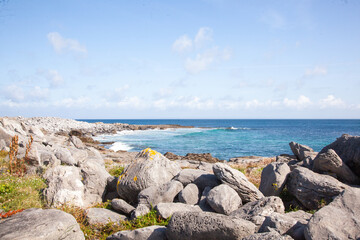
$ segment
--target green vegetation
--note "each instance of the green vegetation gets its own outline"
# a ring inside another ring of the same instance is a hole
[[[116,166],[118,167],[114,167],[108,170],[109,174],[113,176],[119,177],[122,173],[124,171],[124,167],[120,166]]]

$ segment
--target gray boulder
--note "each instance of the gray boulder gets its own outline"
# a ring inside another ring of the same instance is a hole
[[[261,174],[261,181],[259,189],[265,196],[279,196],[283,189],[285,185],[286,179],[289,172],[290,174],[290,169],[288,165],[284,163],[273,162],[266,166],[263,170]]]
[[[199,199],[199,190],[197,186],[197,185],[190,183],[180,192],[178,197],[179,201],[179,202],[191,205],[194,205],[198,203]]]
[[[77,162],[72,156],[69,150],[65,148],[61,147],[60,147],[56,149],[55,150],[54,152],[56,157],[60,160],[62,164],[67,164],[65,165],[73,166],[78,164],[78,160]]]
[[[133,210],[135,210],[135,208],[134,207],[123,200],[121,199],[112,199],[111,204],[111,206],[115,211],[126,214],[126,215],[130,215]]]
[[[106,240],[166,240],[166,228],[167,227],[154,225],[155,226],[151,226],[137,229],[133,230],[127,230],[118,232],[113,234],[106,238]]]
[[[41,209],[31,208],[33,209],[28,209],[0,221],[0,239],[5,240],[27,239],[48,240],[62,239],[71,240],[83,240],[85,239],[84,235],[74,217],[71,215],[62,211],[54,209]]]
[[[283,203],[281,199],[278,197],[273,196],[271,197],[265,197],[259,200],[245,204],[245,205],[231,213],[230,216],[232,216],[244,219],[252,222],[259,228],[262,224],[265,219],[265,217],[271,215],[273,212],[284,213],[285,208]]]
[[[168,239],[176,240],[180,239],[199,240],[205,240],[220,239],[224,240],[229,239],[241,239],[254,233],[255,231],[255,225],[248,221],[219,214],[206,212],[177,212],[172,215],[166,230],[166,235]]]
[[[166,183],[159,186],[152,186],[145,189],[140,192],[138,196],[138,203],[148,205],[148,207],[154,206],[161,202],[173,202],[177,194],[183,189],[183,185],[178,181],[173,180],[171,181]]]
[[[359,179],[351,170],[342,160],[336,153],[333,149],[328,149],[326,152],[318,154],[319,155],[315,158],[313,167],[313,171],[321,173],[324,172],[328,172],[335,173],[338,179],[344,182],[350,183],[351,184],[355,184],[359,183]]]
[[[104,225],[111,222],[116,224],[127,219],[126,216],[117,213],[107,209],[101,208],[90,208],[85,211],[86,217],[87,222],[90,224],[95,225],[95,224]]]
[[[145,189],[152,186],[158,186],[164,183],[168,182],[176,175],[181,171],[181,168],[175,163],[165,158],[164,156],[157,152],[149,148],[144,150],[139,153],[134,161],[125,169],[123,174],[119,178],[117,189],[119,196],[123,199],[130,203],[133,203],[137,201],[137,197],[141,190]]]
[[[189,184],[192,183],[196,184],[198,187],[200,192],[201,192],[205,189],[204,188],[208,186],[212,188],[220,184],[220,182],[217,178],[217,177],[203,170],[195,169],[182,169],[174,178],[174,180],[180,181],[185,187]]]
[[[297,158],[297,159],[301,161],[310,154],[308,153],[310,152],[314,152],[313,149],[308,146],[304,145],[294,142],[290,142],[289,144],[292,151]]]
[[[360,136],[352,136],[347,134],[343,134],[340,138],[337,138],[337,140],[323,148],[320,152],[321,153],[326,153],[328,149],[333,149],[337,154],[352,171],[359,177],[360,177]]]
[[[360,237],[360,188],[350,188],[347,189],[333,200],[330,204],[322,208],[313,215],[305,229],[305,236],[307,240],[314,239],[359,239]]]
[[[143,204],[139,204],[131,213],[131,219],[135,219],[139,217],[143,216],[147,214],[151,211],[149,207],[147,206],[149,205]]]
[[[228,185],[234,189],[238,194],[243,202],[245,203],[257,200],[265,196],[252,184],[252,183],[248,181],[244,174],[237,170],[232,168],[226,164],[224,163],[217,163],[213,165],[213,169],[214,173],[219,180],[223,183]]]
[[[10,146],[12,139],[12,137],[16,134],[11,135],[13,134],[9,131],[0,126],[0,139],[4,140],[5,144],[6,147]]]
[[[202,197],[201,195],[198,205],[201,209],[201,210],[209,212],[215,212],[209,204],[208,205],[207,199],[208,193],[209,193],[211,189],[210,187],[206,187],[202,193]]]
[[[85,149],[85,145],[84,144],[79,138],[75,136],[71,136],[69,140],[70,140],[70,141],[76,148],[81,149]]]
[[[156,205],[155,209],[159,215],[160,216],[165,219],[169,218],[170,217],[176,212],[200,212],[202,211],[200,207],[196,205],[190,205],[182,203],[158,203],[160,204]]]
[[[289,240],[294,239],[289,236],[285,235],[285,236],[280,235],[279,233],[275,231],[270,231],[272,232],[257,233],[253,234],[242,239],[243,240]]]
[[[303,206],[309,209],[319,209],[323,205],[332,201],[334,197],[340,194],[346,187],[343,183],[330,176],[318,174],[306,168],[301,167],[297,167],[290,173],[288,178],[287,185],[288,190],[297,200],[303,204]]]
[[[238,209],[242,204],[241,198],[239,196],[236,191],[232,188],[225,184],[222,184],[210,190],[207,196],[207,201],[208,203],[211,207],[213,209],[218,213],[228,215],[232,212]]]

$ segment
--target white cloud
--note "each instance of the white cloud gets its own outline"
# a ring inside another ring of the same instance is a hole
[[[32,99],[39,99],[39,100],[43,99],[47,99],[49,96],[49,89],[47,88],[42,88],[38,86],[35,86],[30,92],[29,94]]]
[[[321,108],[334,107],[346,107],[346,105],[344,101],[340,98],[336,98],[336,97],[332,95],[329,95],[325,98],[320,100],[320,106]]]
[[[132,96],[134,97],[126,97],[122,99],[122,100],[117,103],[117,106],[123,108],[131,108],[140,109],[144,109],[148,107],[148,102],[144,100],[143,99],[136,96]]]
[[[327,70],[325,67],[317,66],[316,66],[312,69],[307,69],[305,72],[305,76],[309,77],[314,76],[326,75],[327,74]]]
[[[302,95],[297,98],[299,99],[290,99],[286,98],[283,100],[283,104],[287,107],[296,108],[301,109],[310,106],[312,104],[311,100],[307,97],[303,95]]]
[[[213,30],[211,28],[207,27],[203,27],[199,29],[198,32],[195,37],[194,42],[197,47],[202,47],[206,42],[211,41],[212,41]]]
[[[73,39],[67,38],[62,37],[58,32],[49,32],[47,36],[48,39],[52,45],[54,49],[57,53],[61,53],[65,50],[71,51],[79,53],[86,54],[87,52],[87,50],[85,46],[80,44],[77,40]]]
[[[21,86],[15,85],[8,85],[10,86],[6,86],[3,91],[2,91],[4,95],[7,100],[10,100],[14,102],[19,102],[25,99],[25,93]]]
[[[193,44],[191,39],[186,35],[184,35],[180,37],[174,42],[172,47],[173,51],[175,51],[179,53],[182,53],[187,51],[191,49]]]
[[[66,98],[59,101],[54,102],[54,106],[70,108],[75,107],[75,108],[82,107],[88,107],[91,100],[89,97],[80,97],[76,98]]]

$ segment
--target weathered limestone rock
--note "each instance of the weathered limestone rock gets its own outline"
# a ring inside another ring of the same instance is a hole
[[[313,215],[305,229],[305,237],[307,240],[314,239],[360,239],[360,189],[358,188],[350,188],[347,189],[333,200],[330,204],[322,208]]]
[[[189,184],[192,183],[196,184],[198,187],[200,192],[201,192],[205,189],[204,188],[208,186],[212,188],[220,184],[220,182],[216,176],[207,172],[203,170],[195,169],[182,169],[174,178],[174,180],[180,181],[185,187]]]
[[[109,236],[106,240],[166,240],[166,228],[167,227],[154,225],[155,226],[151,226],[137,229],[133,230],[127,230],[118,232],[113,234]]]
[[[238,209],[242,204],[241,198],[239,196],[236,191],[232,188],[225,184],[222,184],[210,190],[207,197],[207,201],[208,203],[211,207],[213,209],[218,213],[228,215],[232,212]]]
[[[150,208],[147,205],[143,204],[139,204],[131,213],[131,219],[134,219],[147,214],[150,212]]]
[[[226,164],[222,163],[217,163],[213,165],[213,169],[214,173],[219,180],[223,183],[228,185],[234,189],[239,195],[243,203],[244,202],[245,203],[257,200],[265,196],[252,184],[252,183],[248,181],[244,174],[237,170],[232,168]]]
[[[304,145],[294,142],[290,142],[289,144],[292,151],[297,158],[297,159],[301,161],[306,157],[308,156],[308,153],[306,152],[314,152],[313,149],[308,146]]]
[[[201,210],[209,212],[215,212],[208,203],[207,200],[208,193],[209,193],[211,189],[210,187],[206,187],[202,193],[202,197],[201,195],[198,205],[201,209]]]
[[[225,240],[230,239],[241,239],[255,232],[255,225],[248,221],[219,214],[206,212],[175,212],[170,220],[166,230],[166,235],[168,239],[177,240],[183,239],[196,240],[213,240],[221,239]]]
[[[287,174],[290,173],[290,169],[288,165],[284,163],[273,162],[266,166],[263,170],[261,174],[261,181],[259,189],[265,196],[279,196],[285,185]]]
[[[77,162],[72,156],[69,150],[65,148],[61,147],[58,147],[54,152],[56,157],[60,160],[62,164],[67,164],[65,165],[73,166],[78,164],[78,160]]]
[[[257,227],[258,228],[260,227],[265,219],[266,216],[268,216],[274,212],[283,213],[285,209],[284,205],[282,201],[279,197],[271,196],[273,197],[265,197],[261,199],[256,201],[250,202],[246,204],[237,210],[236,210],[230,214],[230,216],[234,216],[240,218],[253,222]]]
[[[199,190],[196,184],[190,183],[181,191],[180,192],[178,197],[180,202],[183,203],[191,205],[194,205],[198,203],[199,199]]]
[[[280,235],[279,233],[275,231],[270,231],[272,232],[257,233],[253,234],[242,239],[243,240],[291,240],[294,238],[290,238],[292,237],[286,235],[284,236]]]
[[[134,207],[123,200],[121,199],[112,199],[111,204],[112,207],[115,211],[126,214],[126,215],[130,215],[133,210],[135,210],[135,208]]]
[[[71,136],[69,140],[70,140],[70,141],[76,148],[81,149],[85,149],[85,145],[84,144],[79,138],[75,136]]]
[[[164,156],[157,152],[149,148],[144,150],[137,155],[136,160],[129,165],[124,171],[124,172],[119,178],[117,186],[117,190],[120,197],[130,203],[133,203],[137,201],[137,197],[140,191],[149,187],[154,186],[158,186],[169,181],[176,175],[181,171],[181,168],[175,163],[165,158]]]
[[[359,179],[351,170],[342,160],[336,153],[333,149],[328,149],[326,152],[318,154],[314,161],[313,171],[322,173],[323,172],[330,172],[335,173],[338,179],[344,182],[350,183],[351,184],[355,184],[359,183]]]
[[[287,187],[290,193],[298,199],[306,208],[311,209],[319,209],[324,203],[328,203],[332,201],[334,197],[340,194],[346,187],[343,183],[330,176],[318,174],[306,168],[301,167],[297,167],[290,173],[288,179],[287,183]]]
[[[117,223],[118,223],[127,219],[126,216],[122,215],[107,209],[101,208],[90,208],[86,210],[86,219],[89,224],[99,224],[104,225],[110,222]]]
[[[138,196],[138,203],[147,205],[149,207],[154,206],[161,202],[173,202],[177,194],[183,189],[183,185],[178,181],[173,180],[159,186],[152,186],[145,189],[140,192]]]
[[[155,209],[162,218],[166,219],[170,217],[176,212],[200,212],[202,211],[200,207],[196,205],[190,205],[182,203],[159,203],[155,208]]]
[[[0,239],[4,240],[25,239],[31,239],[46,240],[53,239],[76,240],[84,240],[85,238],[83,233],[80,229],[80,227],[73,216],[67,213],[54,209],[45,209],[47,210],[33,208],[32,209],[28,209],[0,221]]]

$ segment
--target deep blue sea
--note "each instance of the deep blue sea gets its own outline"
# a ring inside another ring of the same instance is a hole
[[[142,124],[178,124],[186,126],[194,126],[194,128],[186,129],[149,130],[141,131],[124,131],[114,135],[106,135],[98,136],[97,139],[102,142],[114,141],[115,143],[110,147],[115,150],[139,151],[148,147],[152,148],[164,154],[166,152],[172,152],[179,155],[184,155],[187,153],[210,153],[214,156],[224,160],[234,157],[247,156],[253,155],[260,156],[275,156],[284,153],[291,153],[288,143],[293,141],[310,146],[316,151],[320,151],[323,147],[332,142],[345,133],[352,135],[360,135],[360,120],[245,120],[211,119],[206,120],[198,119],[175,120],[157,119],[132,120],[126,119],[96,119],[86,120],[82,119],[81,121],[92,122],[117,123]]]

